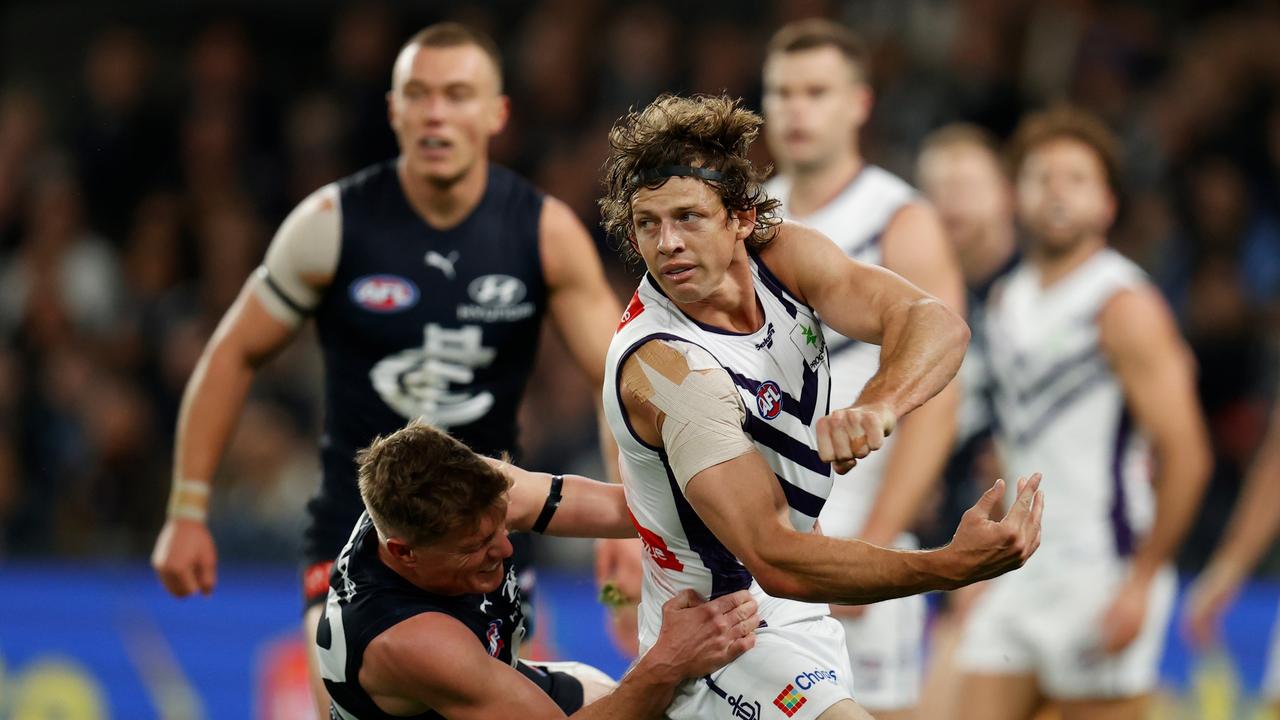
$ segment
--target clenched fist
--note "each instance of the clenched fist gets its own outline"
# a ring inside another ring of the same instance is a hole
[[[881,448],[896,426],[897,417],[889,407],[880,404],[856,405],[835,411],[819,419],[816,425],[819,457],[825,462],[830,462],[837,473],[844,474],[854,467],[858,460]]]

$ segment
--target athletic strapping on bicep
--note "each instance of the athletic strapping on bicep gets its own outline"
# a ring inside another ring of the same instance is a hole
[[[701,470],[753,451],[754,447],[742,426],[745,412],[733,381],[709,353],[693,344],[681,341],[653,340],[640,347],[625,363],[621,380],[624,402],[628,409],[645,419],[636,430],[648,435],[666,450],[678,483],[682,487]]]
[[[258,299],[273,317],[290,326],[297,326],[304,317],[316,308],[337,267],[340,255],[342,222],[338,186],[331,184],[321,188],[302,201],[283,222],[272,240],[262,264],[255,271],[250,281]]]

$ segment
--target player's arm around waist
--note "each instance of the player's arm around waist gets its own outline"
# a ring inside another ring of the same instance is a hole
[[[623,486],[574,475],[564,475],[557,500],[552,493],[553,475],[527,471],[508,463],[490,459],[492,463],[499,465],[512,481],[508,496],[507,527],[513,531],[531,531],[543,513],[549,513],[549,519],[543,532],[548,535],[571,537],[612,538],[634,537],[636,533],[628,513]]]
[[[525,720],[540,720],[566,717],[559,707],[541,690],[511,666],[488,655],[475,636],[457,620],[441,613],[430,612],[412,617],[392,627],[373,640],[366,649],[359,679],[362,688],[385,711],[399,715],[419,714],[431,708],[451,720],[486,720],[490,718],[521,718]]]
[[[488,655],[473,634],[455,619],[439,613],[425,613],[401,622],[374,639],[366,649],[359,679],[362,687],[386,711],[400,715],[418,714],[429,708],[452,720],[487,720],[491,718],[520,718],[524,720],[545,720],[566,717],[558,706],[534,684],[510,666]],[[610,693],[573,713],[576,720],[647,720],[661,717],[681,681],[714,671],[752,647],[759,620],[754,600],[744,591],[703,604],[687,590],[664,605],[662,628],[658,642],[628,673]]]

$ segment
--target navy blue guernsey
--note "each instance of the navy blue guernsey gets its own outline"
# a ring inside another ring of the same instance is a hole
[[[323,482],[319,495],[308,504],[313,518],[306,549],[309,561],[333,559],[363,507],[356,486],[355,454],[376,436],[392,433],[411,419],[421,417],[483,454],[516,453],[517,409],[532,368],[547,295],[539,253],[538,231],[544,195],[508,169],[490,164],[484,196],[471,215],[449,230],[433,229],[409,206],[392,160],[362,171],[339,182],[342,233],[339,259],[333,280],[315,314],[325,364],[326,408],[322,445]]]
[[[346,547],[341,552],[330,576],[330,590],[317,634],[322,678],[335,707],[331,708],[332,719],[380,720],[398,718],[381,710],[358,682],[365,649],[378,636],[395,625],[423,613],[436,612],[450,616],[467,627],[491,656],[513,666],[524,634],[524,620],[514,568],[510,559],[505,562],[506,580],[497,590],[486,594],[437,595],[416,587],[382,562],[378,555],[378,536],[367,513],[359,519]],[[429,710],[412,718],[442,718],[439,714]]]

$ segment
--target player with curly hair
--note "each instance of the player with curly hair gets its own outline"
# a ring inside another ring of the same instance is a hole
[[[709,599],[746,589],[756,598],[762,620],[753,648],[722,669],[681,686],[666,714],[671,718],[869,718],[853,700],[843,631],[823,603],[859,604],[963,585],[1019,567],[1039,544],[1039,476],[1018,483],[1019,499],[1000,523],[988,519],[1004,483],[999,480],[965,517],[950,545],[933,551],[907,552],[822,535],[815,521],[833,485],[831,468],[842,474],[882,443],[900,417],[923,403],[949,383],[960,363],[969,334],[964,322],[943,304],[889,271],[852,260],[818,231],[778,219],[778,204],[761,189],[762,172],[746,158],[762,119],[728,97],[664,97],[620,120],[611,131],[602,205],[605,227],[621,241],[623,254],[643,259],[647,272],[628,307],[608,353],[603,403],[618,446],[628,505],[646,551],[639,625],[642,650],[656,642],[663,602],[687,588]],[[828,412],[829,371],[819,317],[842,335],[884,346],[882,366],[855,404]]]

